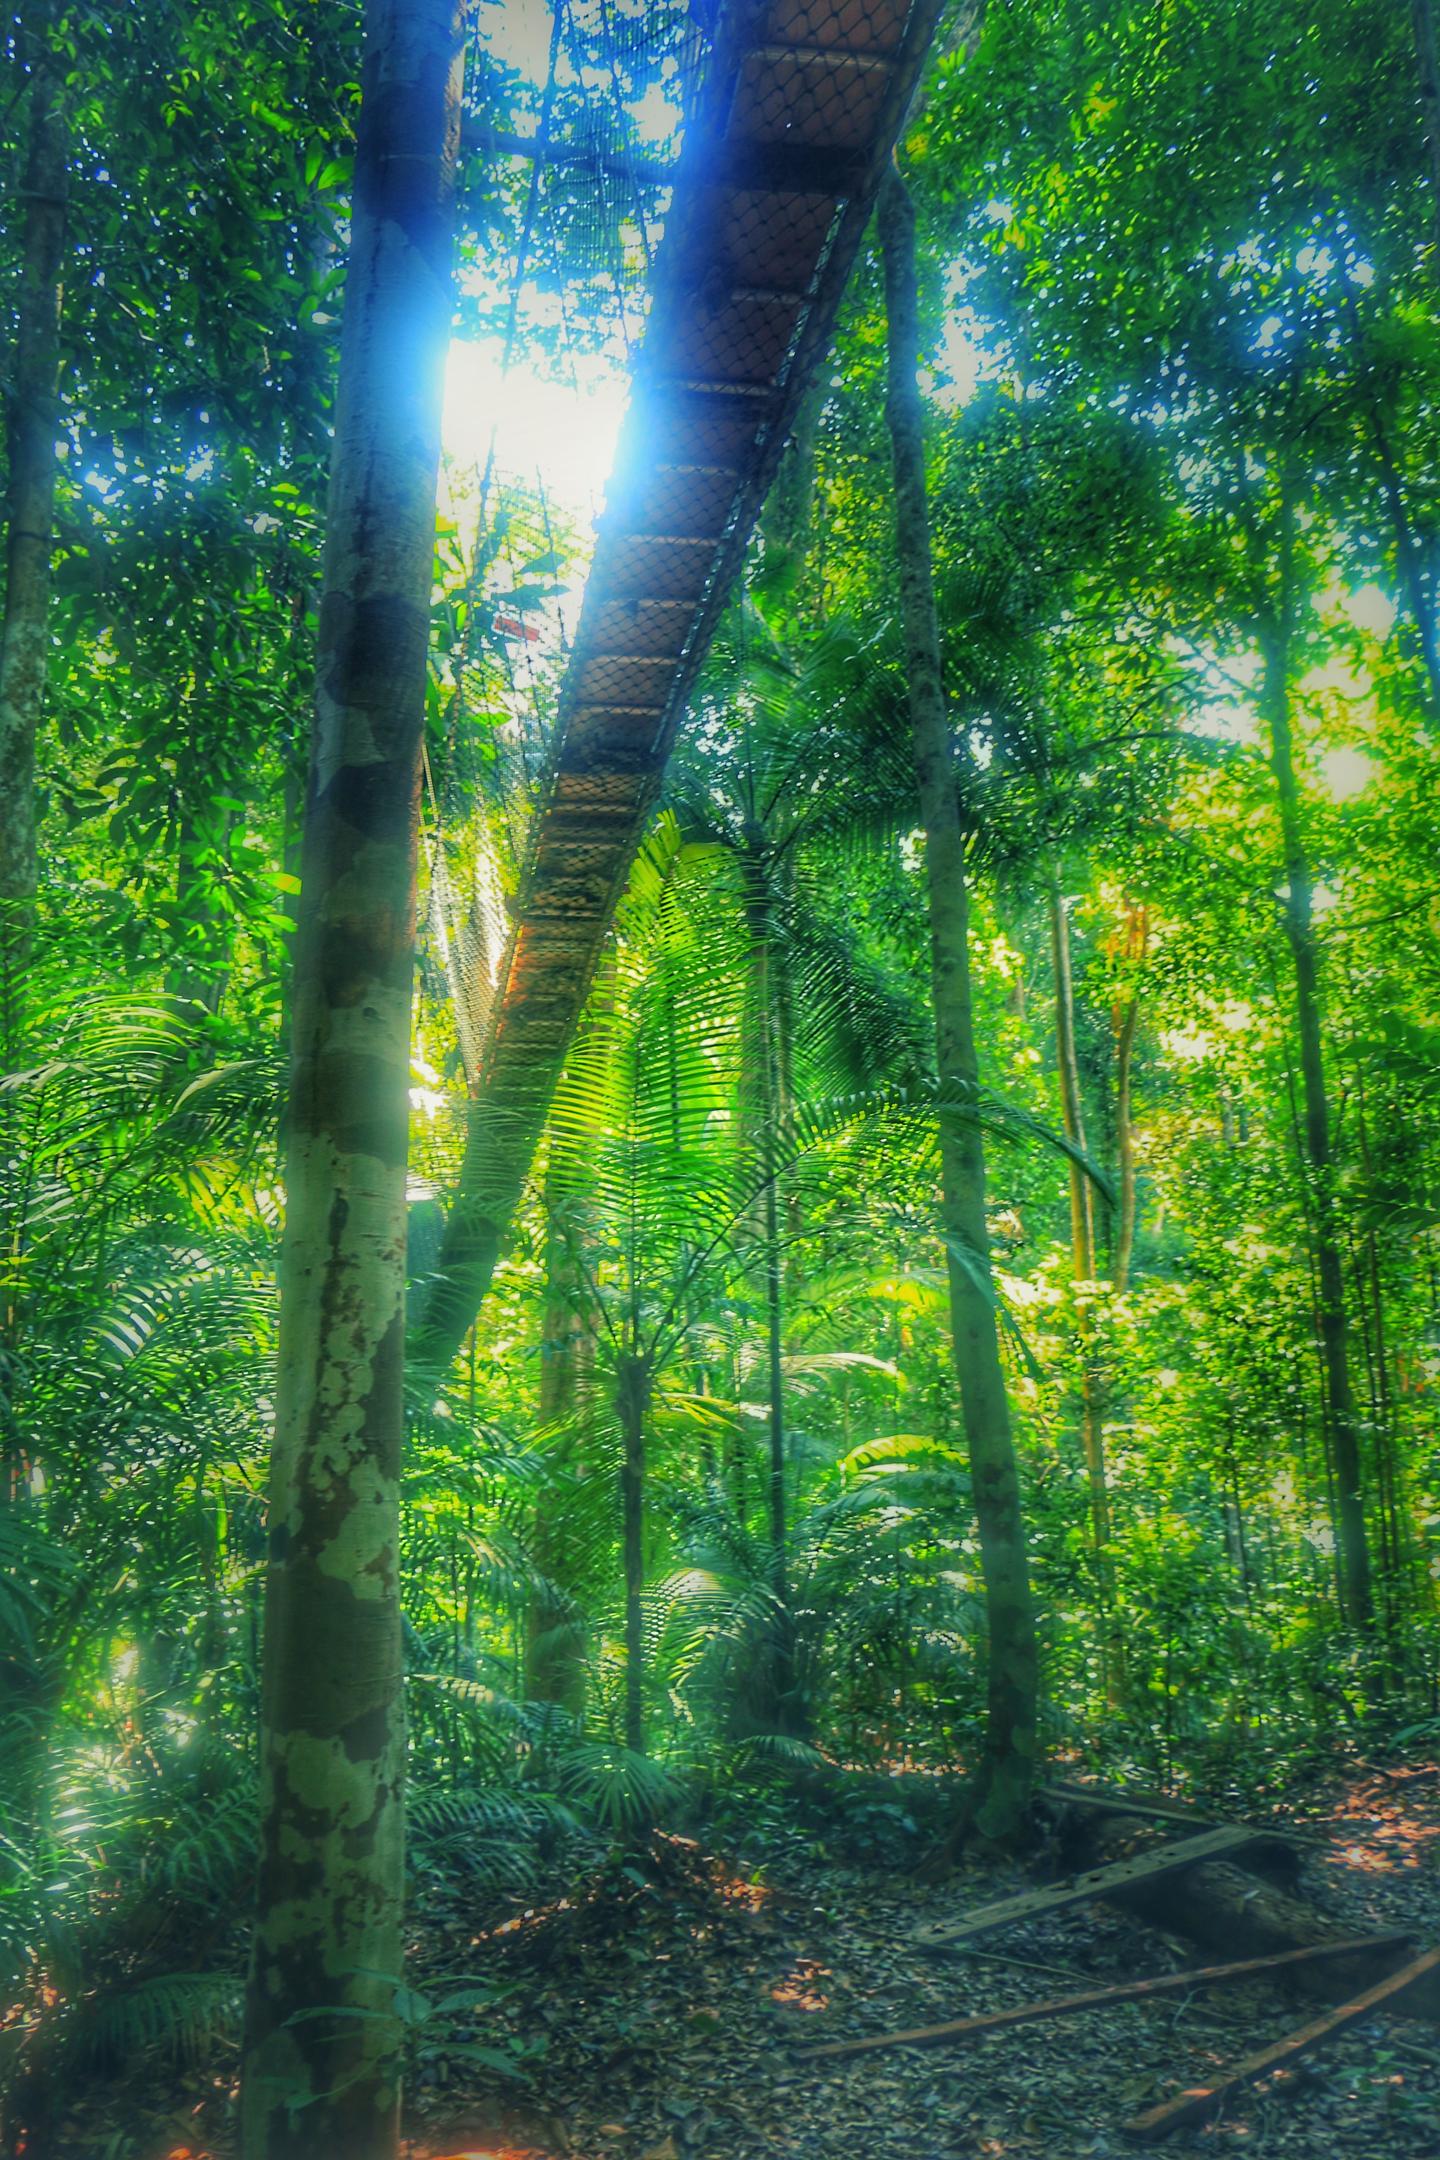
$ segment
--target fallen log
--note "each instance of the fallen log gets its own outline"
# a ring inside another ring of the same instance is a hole
[[[833,2060],[901,2046],[928,2047],[944,2045],[1026,2023],[1049,2021],[1117,2004],[1172,1993],[1186,1993],[1227,1983],[1280,1975],[1307,1961],[1350,1957],[1382,1947],[1400,1947],[1410,1939],[1401,1931],[1312,1946],[1276,1955],[1193,1969],[1097,1988],[1064,1997],[1038,2001],[930,2026],[826,2043],[794,2051],[797,2063]]]
[[[1040,1798],[1053,1801],[1061,1807],[1091,1808],[1101,1813],[1175,1822],[1199,1830],[1220,1825],[1220,1818],[1182,1802],[1136,1789],[1124,1789],[1060,1778],[1049,1780],[1038,1789]]]
[[[1051,1820],[1062,1824],[1077,1811],[1092,1811],[1105,1817],[1182,1825],[1194,1833],[1226,1826],[1221,1817],[1143,1790],[1087,1784],[1067,1779],[1052,1779],[1037,1788],[1037,1799]],[[1270,1847],[1258,1847],[1246,1865],[1283,1879],[1299,1876],[1302,1851],[1321,1842],[1314,1831],[1287,1824],[1281,1831],[1272,1826],[1252,1826],[1257,1837],[1269,1834],[1278,1841]]]
[[[1109,1893],[1106,1900],[1152,1924],[1226,1957],[1261,1956],[1333,1941],[1346,1932],[1298,1896],[1261,1879],[1226,1860],[1212,1860],[1160,1880],[1140,1878]],[[1154,1844],[1155,1832],[1140,1819],[1085,1815],[1075,1826],[1071,1856],[1099,1864]],[[1425,1974],[1407,1997],[1405,2014],[1440,2026],[1440,1974]],[[1355,1976],[1364,1987],[1388,1978],[1396,1964],[1395,1951],[1380,1949],[1358,1958]],[[1324,2000],[1335,2000],[1334,1977],[1321,1964],[1297,1968],[1294,1981],[1301,1991]]]
[[[1407,2014],[1410,2002],[1396,2000],[1425,1980],[1440,1975],[1440,1949],[1432,1949],[1351,1999],[1310,2021],[1307,2025],[1241,2061],[1211,2086],[1191,2089],[1142,2113],[1124,2126],[1125,2134],[1137,2142],[1157,2142],[1182,2126],[1204,2119],[1230,2093],[1285,2067],[1379,2009],[1396,2008]]]
[[[1151,1845],[1075,1875],[1058,1884],[1035,1890],[982,1907],[956,1922],[929,1922],[916,1931],[914,1940],[920,1948],[944,1948],[978,1935],[1109,1896],[1136,1882],[1155,1881],[1222,1855],[1263,1848],[1285,1849],[1285,1841],[1275,1834],[1231,1825],[1165,1844]]]

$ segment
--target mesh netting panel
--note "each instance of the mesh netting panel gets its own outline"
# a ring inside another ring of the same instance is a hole
[[[564,285],[567,335],[607,308],[631,346],[648,296],[635,388],[556,714],[552,748],[514,902],[516,921],[492,1013],[458,1201],[446,1234],[437,1340],[460,1340],[488,1268],[477,1220],[502,1221],[516,1201],[627,874],[657,796],[669,747],[805,389],[826,357],[840,298],[937,22],[942,0],[704,0],[660,8],[632,0],[560,0],[548,93],[531,129],[539,152],[525,202],[538,263]]]

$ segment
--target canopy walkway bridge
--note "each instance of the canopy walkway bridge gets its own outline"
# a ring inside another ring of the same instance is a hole
[[[671,203],[653,265],[651,314],[560,698],[552,756],[532,822],[470,1111],[462,1170],[411,1347],[427,1370],[449,1365],[480,1309],[626,880],[660,789],[670,748],[804,394],[830,347],[838,310],[880,182],[933,38],[942,0],[721,0],[675,169]]]

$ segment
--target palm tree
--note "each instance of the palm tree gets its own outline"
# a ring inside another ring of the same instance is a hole
[[[820,997],[806,1026],[810,985],[796,971],[785,1011],[794,1018],[788,1099],[763,1118],[748,1095],[746,1066],[757,1025],[755,955],[745,881],[721,839],[687,838],[677,813],[665,812],[640,858],[618,917],[618,942],[554,1101],[549,1148],[585,1171],[550,1208],[548,1235],[564,1242],[573,1297],[595,1349],[587,1396],[541,1440],[583,1461],[588,1493],[603,1462],[616,1464],[621,1498],[624,1601],[626,1744],[638,1754],[645,1741],[648,1547],[647,1490],[657,1429],[700,1449],[701,1485],[713,1485],[710,1442],[739,1423],[739,1364],[750,1322],[749,1284],[763,1281],[763,1353],[770,1441],[764,1610],[769,1675],[757,1706],[759,1721],[778,1734],[802,1735],[808,1719],[793,1655],[795,1613],[787,1600],[790,1527],[784,1507],[790,1464],[775,1452],[775,1405],[788,1379],[776,1282],[822,1206],[874,1229],[880,1193],[902,1160],[923,1180],[934,1175],[936,1094],[922,1082],[819,1092],[840,1023]],[[1034,1123],[973,1091],[946,1114],[1028,1140],[1040,1134]],[[888,1009],[874,984],[871,1008],[883,1019]],[[743,1499],[729,1503],[745,1536]]]
[[[774,634],[756,608],[742,601],[719,648],[726,694],[705,704],[678,757],[668,792],[683,835],[715,851],[728,879],[744,944],[746,977],[738,1075],[742,1115],[756,1135],[775,1135],[787,1125],[798,1088],[810,1096],[866,1092],[883,1083],[915,1084],[924,1068],[920,1014],[902,986],[888,981],[826,906],[817,872],[825,842],[834,847],[897,819],[907,798],[892,759],[894,679],[849,625],[831,625],[791,647]],[[765,1297],[769,1459],[767,1486],[771,1581],[776,1613],[774,1701],[792,1701],[790,1602],[786,1579],[787,1454],[783,1390],[785,1272],[782,1257],[783,1173],[775,1164],[765,1178],[758,1226]]]

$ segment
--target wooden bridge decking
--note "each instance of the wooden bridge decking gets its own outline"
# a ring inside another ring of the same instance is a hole
[[[627,877],[658,795],[673,739],[806,388],[829,351],[838,309],[880,181],[934,35],[940,0],[725,0],[675,170],[672,202],[656,256],[650,319],[561,696],[551,766],[534,816],[473,1104],[460,1180],[412,1346],[427,1367],[449,1364],[479,1310]]]

